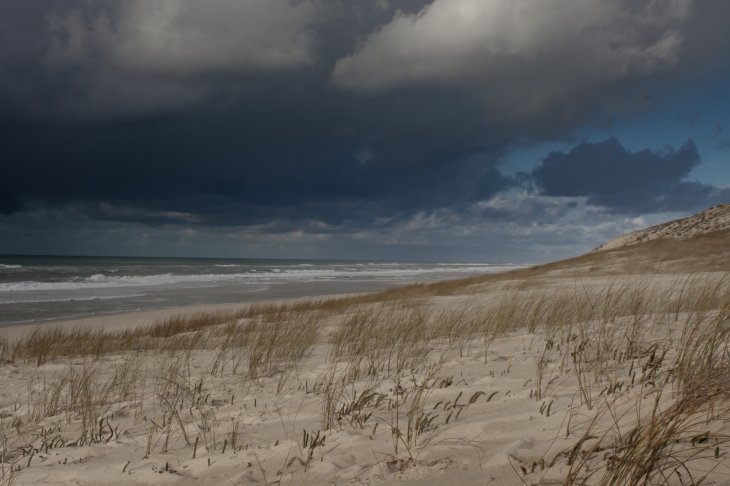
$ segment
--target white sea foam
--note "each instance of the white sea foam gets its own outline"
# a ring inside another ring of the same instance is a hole
[[[335,268],[293,268],[287,269],[275,268],[270,271],[224,274],[207,274],[175,275],[170,273],[141,276],[119,276],[96,274],[86,278],[74,277],[62,282],[45,282],[29,281],[5,283],[0,284],[0,292],[52,291],[113,288],[126,287],[150,287],[166,285],[183,284],[268,283],[304,282],[322,280],[330,281],[339,279],[348,280],[354,279],[395,280],[409,279],[419,276],[437,275],[446,271],[450,274],[471,273],[495,273],[522,267],[525,265],[465,265],[440,268],[433,266],[401,265],[407,268],[395,268],[390,264],[384,264],[377,267],[365,267],[357,268],[342,265]]]
[[[0,264],[0,268],[11,269],[16,269],[23,268],[22,265],[14,265]]]
[[[65,302],[88,301],[104,300],[137,297],[143,297],[145,294],[138,294],[130,294],[106,296],[82,297],[65,297],[55,298],[39,299],[17,300],[10,300],[8,301],[0,300],[0,305],[21,304],[31,304],[44,303]]]

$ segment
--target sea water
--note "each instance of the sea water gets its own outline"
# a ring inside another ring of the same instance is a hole
[[[507,271],[526,266],[512,263],[434,263],[300,260],[153,258],[0,256],[0,325],[55,320],[160,308],[195,305],[233,303],[382,290],[408,282],[446,279]]]

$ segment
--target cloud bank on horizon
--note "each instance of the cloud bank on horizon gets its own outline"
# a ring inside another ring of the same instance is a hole
[[[540,261],[580,253],[623,232],[730,200],[730,170],[725,130],[730,102],[723,88],[730,79],[729,4],[722,0],[331,0],[191,0],[39,1],[0,4],[0,157],[0,253],[44,253]]]

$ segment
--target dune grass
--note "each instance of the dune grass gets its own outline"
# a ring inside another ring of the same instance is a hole
[[[395,467],[409,467],[428,443],[419,438],[434,430],[452,425],[480,394],[435,405],[430,398],[432,390],[450,386],[452,380],[443,373],[445,362],[454,357],[478,356],[489,364],[491,343],[505,336],[521,333],[529,337],[536,370],[531,396],[540,402],[558,393],[572,392],[591,421],[568,424],[566,436],[577,437],[574,447],[546,463],[554,467],[566,466],[565,484],[696,484],[723,462],[727,435],[722,426],[727,417],[730,394],[730,292],[727,278],[717,273],[692,275],[674,279],[647,277],[618,280],[605,279],[587,284],[579,279],[553,286],[534,285],[529,279],[475,278],[425,285],[414,285],[375,294],[274,304],[254,304],[235,310],[176,315],[144,327],[120,331],[39,328],[18,339],[0,341],[0,356],[5,366],[35,366],[38,375],[28,380],[27,390],[13,402],[5,403],[0,428],[3,451],[0,481],[10,484],[39,451],[110,441],[120,434],[121,420],[146,434],[146,455],[172,451],[244,447],[237,426],[219,421],[215,409],[223,403],[252,405],[230,385],[251,386],[265,378],[276,378],[276,395],[287,393],[291,377],[297,375],[318,347],[325,350],[325,365],[318,381],[306,384],[306,392],[321,399],[321,430],[387,428],[393,435]],[[477,289],[488,297],[477,300]],[[435,305],[434,297],[447,300]]]

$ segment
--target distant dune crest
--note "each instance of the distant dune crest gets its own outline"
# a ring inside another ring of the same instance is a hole
[[[680,239],[730,228],[730,204],[720,204],[689,217],[675,220],[620,236],[594,249],[591,253],[615,249],[661,238],[669,238]]]

